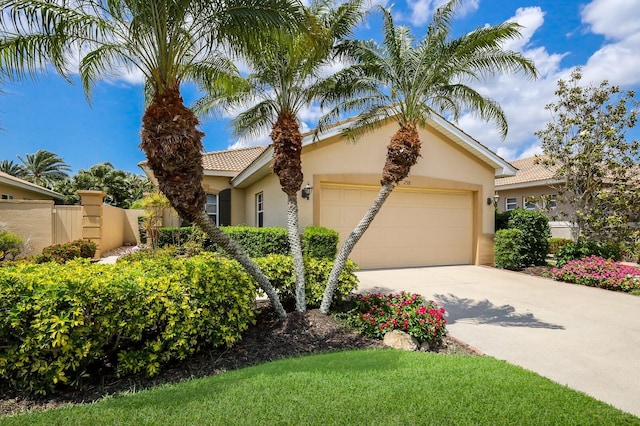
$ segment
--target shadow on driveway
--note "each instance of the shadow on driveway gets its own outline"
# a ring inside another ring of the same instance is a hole
[[[460,298],[452,294],[447,295],[437,294],[434,297],[436,302],[441,306],[445,308],[448,313],[447,318],[448,323],[452,324],[460,320],[471,320],[481,324],[493,324],[505,327],[526,327],[533,328],[564,329],[564,326],[549,323],[538,320],[532,313],[516,313],[514,307],[510,305],[496,306],[487,299],[480,301],[464,298]]]

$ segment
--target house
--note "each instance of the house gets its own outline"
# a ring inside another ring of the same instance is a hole
[[[60,194],[48,189],[0,171],[0,199],[5,200],[58,200],[64,197]]]
[[[542,212],[549,217],[552,237],[572,239],[571,224],[565,220],[567,215],[570,211],[570,206],[559,204],[557,187],[562,185],[565,181],[554,176],[558,167],[552,166],[548,167],[536,161],[536,157],[530,157],[509,162],[517,169],[516,175],[496,178],[495,183],[495,197],[498,201],[496,207],[499,212],[509,211],[518,208]]]
[[[401,267],[462,264],[493,264],[494,211],[493,206],[494,178],[515,175],[516,170],[507,162],[442,117],[434,114],[427,127],[419,130],[422,143],[422,156],[407,179],[395,189],[350,256],[363,268]],[[389,120],[375,131],[363,136],[357,143],[346,143],[340,132],[348,123],[342,123],[316,136],[307,133],[303,138],[302,164],[305,181],[305,197],[298,198],[300,229],[313,224],[338,230],[342,241],[355,226],[376,197],[380,187],[380,176],[385,161],[386,147],[398,124]],[[273,147],[255,147],[210,153],[203,155],[204,176],[203,185],[208,195],[206,210],[219,225],[286,226],[286,197],[271,169]],[[150,178],[152,174],[144,162],[140,164]]]

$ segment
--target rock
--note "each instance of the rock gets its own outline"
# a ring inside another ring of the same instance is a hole
[[[427,341],[423,341],[420,345],[420,351],[424,352],[428,352],[430,348],[430,346],[428,342]]]
[[[414,351],[418,350],[419,344],[418,340],[406,333],[398,330],[394,330],[385,334],[383,340],[383,344],[392,348],[402,350],[410,351]]]

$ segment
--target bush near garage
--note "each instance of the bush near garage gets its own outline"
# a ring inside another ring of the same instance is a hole
[[[150,376],[157,374],[168,361],[184,358],[203,348],[230,346],[239,339],[252,320],[256,288],[253,281],[236,262],[209,253],[188,259],[160,258],[111,265],[91,264],[85,260],[75,260],[63,265],[53,263],[41,264],[21,264],[0,269],[0,386],[36,393],[48,393],[61,385],[78,386],[85,375],[112,373],[122,376],[136,372]]]
[[[512,270],[521,270],[525,265],[524,257],[523,253],[525,249],[524,240],[524,232],[519,229],[501,229],[496,232],[494,241],[495,265],[498,268]]]
[[[508,222],[508,229],[518,229],[523,232],[522,249],[520,253],[522,257],[523,267],[546,265],[546,257],[549,251],[549,240],[551,233],[547,217],[541,212],[525,210],[526,209],[516,209],[511,212]]]
[[[310,226],[305,228],[302,236],[304,251],[304,255],[312,258],[325,259],[334,259],[337,253],[337,247],[339,239],[339,233],[336,231],[328,228],[316,226]]]

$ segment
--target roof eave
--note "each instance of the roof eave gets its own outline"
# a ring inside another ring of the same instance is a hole
[[[32,192],[38,193],[44,195],[49,196],[55,199],[62,199],[65,197],[61,194],[56,192],[39,186],[28,182],[24,182],[18,178],[13,179],[0,176],[0,182],[25,190]]]
[[[542,180],[538,180],[525,182],[521,182],[509,184],[501,184],[498,182],[495,183],[495,190],[504,190],[519,189],[538,186],[550,186],[554,185],[563,184],[565,180],[551,179],[546,179]]]

